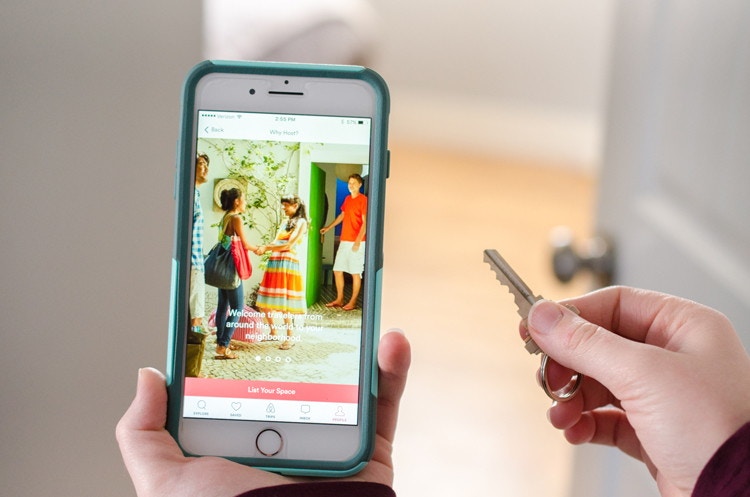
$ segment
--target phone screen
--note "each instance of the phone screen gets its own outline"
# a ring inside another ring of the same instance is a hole
[[[370,117],[261,113],[198,109],[196,123],[196,164],[191,250],[191,276],[187,323],[202,323],[191,327],[186,350],[182,414],[184,418],[340,425],[357,425],[362,342],[363,310],[367,305],[363,282],[367,233],[357,239],[366,224],[371,131]],[[205,282],[205,256],[218,244],[231,247],[235,215],[241,219],[243,249],[248,249],[252,273],[234,289],[220,289]]]

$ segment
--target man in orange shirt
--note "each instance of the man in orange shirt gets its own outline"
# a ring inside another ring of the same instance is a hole
[[[326,304],[327,307],[341,307],[344,301],[344,271],[352,276],[352,294],[347,304],[343,306],[344,310],[349,311],[355,309],[361,286],[361,280],[364,268],[365,253],[367,197],[359,191],[363,184],[363,178],[358,174],[352,174],[348,179],[348,188],[350,195],[346,197],[341,207],[341,212],[334,221],[320,230],[322,235],[337,225],[343,223],[341,233],[339,247],[335,258],[333,270],[337,294],[336,299]]]

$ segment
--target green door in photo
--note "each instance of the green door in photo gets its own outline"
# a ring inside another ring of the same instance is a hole
[[[325,206],[325,186],[326,174],[324,170],[313,164],[311,170],[310,189],[309,210],[310,228],[308,234],[308,244],[306,284],[306,301],[308,308],[320,299],[322,280],[322,246],[320,230],[324,225],[326,215]]]

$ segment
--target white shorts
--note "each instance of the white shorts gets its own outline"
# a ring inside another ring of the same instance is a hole
[[[356,252],[353,250],[354,242],[347,242],[340,242],[334,263],[333,270],[354,274],[362,275],[364,269],[365,255],[365,242],[361,242],[359,248]]]
[[[191,266],[190,282],[189,305],[190,318],[205,318],[205,277],[203,271],[202,271]]]

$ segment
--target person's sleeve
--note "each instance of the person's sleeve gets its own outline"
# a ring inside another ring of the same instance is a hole
[[[750,497],[750,423],[747,423],[723,444],[709,461],[699,477],[691,497]]]
[[[396,497],[396,495],[390,487],[382,484],[366,482],[347,482],[332,481],[328,482],[322,482],[291,484],[257,489],[246,492],[236,497],[349,497],[353,496],[362,497]]]

